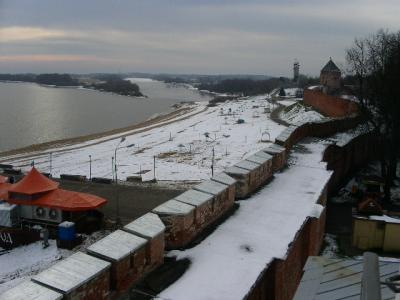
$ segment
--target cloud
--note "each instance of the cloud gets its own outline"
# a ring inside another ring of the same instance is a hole
[[[3,43],[17,42],[26,41],[33,41],[49,39],[54,38],[62,38],[66,36],[66,33],[62,30],[48,29],[36,27],[22,27],[14,26],[12,27],[6,27],[0,28],[0,42]]]

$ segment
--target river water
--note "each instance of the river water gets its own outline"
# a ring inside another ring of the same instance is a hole
[[[45,142],[96,133],[137,124],[157,114],[172,111],[172,105],[184,101],[204,101],[209,100],[210,96],[201,94],[197,91],[180,86],[166,84],[162,82],[143,79],[130,79],[138,84],[143,94],[149,98],[139,98],[129,97],[85,89],[69,88],[52,88],[29,83],[0,83],[0,152]]]

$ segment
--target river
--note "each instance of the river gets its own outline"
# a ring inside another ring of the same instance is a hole
[[[0,152],[46,142],[97,133],[133,125],[144,121],[157,114],[173,111],[172,105],[184,101],[209,101],[210,96],[201,94],[195,90],[189,89],[183,86],[166,84],[162,82],[146,79],[132,78],[131,81],[138,84],[142,93],[149,98],[139,98],[123,96],[91,90],[75,88],[58,88],[46,87],[30,83],[0,83]]]

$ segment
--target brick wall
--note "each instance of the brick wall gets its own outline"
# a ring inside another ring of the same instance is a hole
[[[304,103],[308,105],[312,106],[318,111],[330,117],[344,117],[358,112],[358,107],[356,103],[348,100],[343,99],[333,96],[327,95],[321,92],[313,90],[305,89],[304,92]]]
[[[108,270],[100,274],[80,287],[64,297],[63,299],[70,300],[76,300],[80,299],[91,300],[103,300],[109,299],[110,287],[110,273],[109,268]]]

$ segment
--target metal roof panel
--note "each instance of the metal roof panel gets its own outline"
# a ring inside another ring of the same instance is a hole
[[[49,268],[43,271],[32,278],[32,281],[54,288],[63,293],[68,293],[84,284],[92,279],[100,273],[109,268],[111,264],[105,261],[86,254],[81,252],[77,252]]]
[[[16,286],[8,290],[0,295],[0,300],[24,300],[28,299],[35,300],[59,300],[63,298],[63,295],[48,288],[47,288],[29,280],[27,280]]]
[[[223,172],[212,177],[211,180],[224,184],[228,185],[232,185],[236,183],[236,180],[225,173]]]
[[[178,215],[185,215],[190,213],[194,211],[195,207],[191,205],[172,199],[160,205],[153,209],[153,212],[157,214]]]
[[[210,194],[215,195],[217,195],[223,192],[227,189],[227,186],[225,184],[219,183],[215,181],[209,180],[207,180],[198,185],[194,186],[194,189],[200,191]]]
[[[175,197],[174,199],[191,205],[198,206],[199,206],[209,201],[213,201],[213,195],[200,191],[192,189],[191,189]]]
[[[127,231],[138,235],[147,238],[153,238],[165,231],[165,226],[157,215],[153,213],[148,213],[133,221],[126,225],[122,228]]]
[[[133,253],[148,242],[143,238],[127,232],[120,230],[116,230],[93,244],[87,248],[87,251],[95,255],[97,254],[107,259],[107,258],[116,261],[118,261],[124,258]]]

